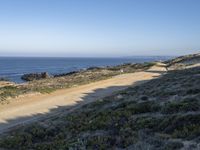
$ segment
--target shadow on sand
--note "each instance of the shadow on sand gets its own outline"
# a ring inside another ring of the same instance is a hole
[[[167,71],[162,71],[152,70],[148,70],[144,72],[154,73],[163,74],[167,73]]]
[[[93,102],[96,100],[101,99],[107,96],[113,95],[120,91],[127,89],[125,88],[136,86],[148,81],[149,80],[144,80],[136,82],[130,86],[112,86],[105,88],[100,88],[95,90],[90,93],[84,93],[82,97],[81,97],[72,105],[60,106],[58,105],[51,109],[49,109],[47,113],[39,113],[12,119],[10,120],[6,120],[6,122],[0,122],[0,135],[3,135],[9,131],[34,122],[38,122],[45,119],[53,118],[59,115],[66,115],[77,109],[79,109],[86,104]]]

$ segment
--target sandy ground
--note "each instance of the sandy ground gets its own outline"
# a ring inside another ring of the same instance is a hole
[[[9,86],[14,85],[14,83],[6,81],[0,81],[0,87]]]
[[[73,110],[83,105],[112,94],[119,91],[124,89],[130,86],[134,86],[156,77],[159,77],[166,70],[162,67],[154,67],[145,72],[141,72],[126,74],[119,75],[107,80],[100,81],[89,84],[66,89],[59,90],[50,94],[38,95],[32,95],[21,97],[16,100],[14,100],[9,104],[4,105],[0,106],[0,133],[5,132],[12,128],[29,122],[38,121],[42,118],[49,117],[51,116],[46,114],[58,114],[65,106],[65,111],[69,110]]]

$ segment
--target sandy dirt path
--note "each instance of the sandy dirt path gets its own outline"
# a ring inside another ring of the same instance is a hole
[[[55,109],[57,108],[66,107],[70,110],[91,102],[109,95],[113,94],[113,92],[117,92],[126,88],[130,86],[134,86],[156,77],[159,77],[161,73],[157,71],[162,69],[153,68],[146,72],[141,72],[126,74],[119,75],[109,79],[88,84],[66,89],[59,90],[50,94],[36,95],[22,97],[12,101],[11,103],[6,105],[0,106],[0,133],[5,132],[14,127],[20,125],[40,119],[50,112],[52,114],[52,108],[54,113],[59,112],[60,109]]]

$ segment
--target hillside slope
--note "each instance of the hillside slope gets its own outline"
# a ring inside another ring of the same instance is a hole
[[[190,68],[196,66],[200,66],[200,53],[195,53],[197,54],[192,54],[178,57],[170,60],[166,61],[166,63],[170,71],[171,70],[179,69]]]
[[[5,132],[18,125],[21,125],[28,122],[33,122],[37,120],[46,117],[44,118],[50,117],[45,115],[50,113],[50,116],[55,115],[62,111],[61,107],[69,107],[68,110],[69,111],[80,108],[83,105],[105,97],[112,94],[114,92],[118,92],[125,89],[130,86],[135,86],[156,77],[158,77],[162,74],[157,73],[147,72],[139,72],[135,73],[123,74],[105,80],[93,82],[93,83],[78,86],[66,89],[58,90],[52,93],[48,94],[28,95],[14,99],[11,103],[4,105],[0,105],[0,133]],[[55,110],[53,114],[52,109]],[[44,115],[37,115],[42,114]]]
[[[67,115],[63,114],[38,123],[19,128],[8,135],[3,137],[0,141],[0,147],[10,149],[115,149],[158,150],[175,150],[177,149],[196,150],[200,149],[200,67],[176,71],[171,71],[160,78],[152,80],[139,86],[131,88],[92,103],[85,105],[80,109]]]

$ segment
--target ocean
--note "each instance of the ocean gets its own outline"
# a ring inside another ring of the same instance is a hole
[[[51,75],[60,74],[87,68],[96,66],[99,67],[108,66],[112,66],[121,64],[126,63],[138,63],[154,61],[166,60],[170,58],[171,57],[165,56],[147,56],[149,57],[143,56],[136,56],[138,57],[116,58],[56,58],[26,57],[0,57],[0,78],[5,78],[9,80],[17,83],[21,83],[24,82],[21,78],[22,74],[33,73],[47,72]]]

